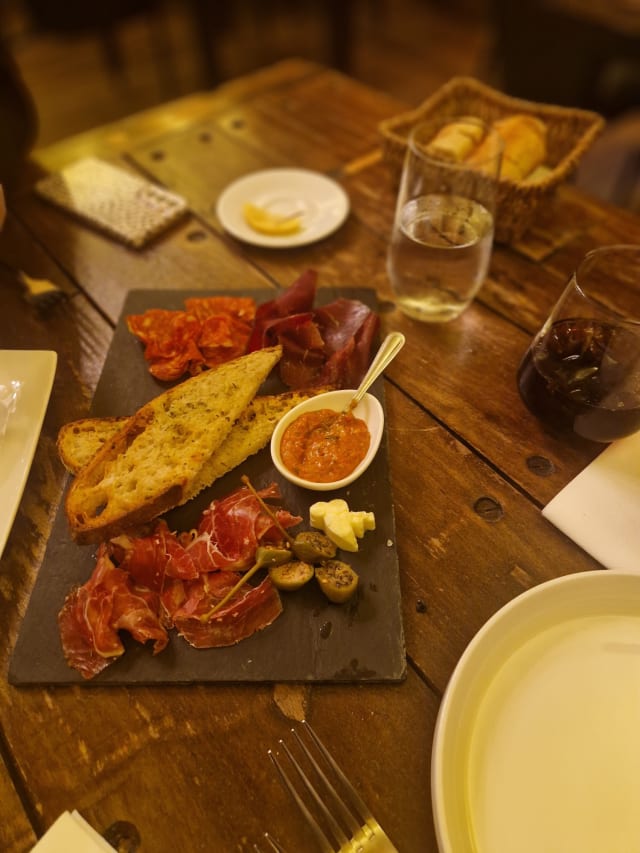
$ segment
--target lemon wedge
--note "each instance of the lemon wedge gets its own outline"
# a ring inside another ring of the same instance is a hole
[[[287,235],[295,233],[301,230],[301,223],[299,215],[287,216],[288,217],[271,214],[265,209],[251,203],[245,203],[243,206],[243,214],[246,221],[251,228],[261,233],[274,236]]]

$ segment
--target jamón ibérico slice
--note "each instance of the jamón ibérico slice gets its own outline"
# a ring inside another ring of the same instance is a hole
[[[85,620],[83,603],[84,595],[81,588],[74,588],[66,597],[63,606],[58,615],[58,623],[64,656],[69,666],[75,669],[86,679],[90,679],[106,668],[122,652],[116,651],[114,655],[107,656],[99,654],[96,650],[93,641],[92,634]]]
[[[222,499],[213,501],[203,513],[194,538],[185,549],[200,573],[222,568],[238,570],[246,569],[251,565],[258,544],[279,544],[283,538],[280,530],[252,492],[244,487]],[[275,514],[281,526],[286,529],[299,523],[302,519],[282,509],[276,509]],[[274,483],[258,492],[262,499],[281,497],[278,486]]]
[[[207,648],[234,644],[270,624],[283,611],[280,598],[268,577],[256,588],[245,584],[212,619],[201,619],[237,585],[243,571],[253,564],[257,547],[261,544],[281,545],[284,539],[282,530],[299,523],[302,519],[281,508],[274,509],[278,525],[260,501],[281,496],[277,484],[272,483],[255,494],[246,486],[215,502],[204,512],[197,530],[175,535],[161,519],[149,534],[137,537],[121,535],[99,546],[96,565],[88,581],[68,595],[58,616],[61,639],[66,661],[86,679],[94,677],[125,651],[119,633],[126,629],[137,642],[154,641],[154,654],[164,649],[168,642],[167,629],[175,627],[194,647]]]
[[[107,552],[107,548],[104,543],[99,549],[96,566],[90,579],[82,587],[74,589],[67,597],[58,616],[58,620],[64,655],[69,665],[79,671],[85,680],[93,677],[125,652],[118,630],[127,630],[137,642],[154,641],[154,654],[163,650],[168,643],[168,635],[158,616],[159,598],[149,591],[136,588],[128,574],[115,566]]]
[[[209,619],[202,622],[200,617],[216,603],[210,595],[204,595],[199,599],[198,606],[188,614],[183,610],[174,614],[174,624],[178,632],[188,643],[197,648],[213,648],[233,645],[271,624],[282,612],[283,607],[279,594],[267,576],[257,587],[247,585],[241,588],[231,601]]]
[[[161,596],[161,603],[165,620],[172,625],[175,617],[183,619],[190,617],[196,612],[201,613],[206,613],[219,601],[239,582],[240,575],[234,571],[221,570],[213,572],[206,573],[191,581],[184,581],[172,579],[167,582]]]
[[[129,572],[135,582],[157,592],[162,590],[165,577],[188,579],[196,578],[199,572],[192,559],[175,534],[170,531],[165,521],[161,520],[150,535],[142,537],[121,536],[111,541],[110,548],[116,557],[120,568]]]

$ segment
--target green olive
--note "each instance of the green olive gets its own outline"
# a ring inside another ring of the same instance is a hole
[[[315,569],[315,575],[323,592],[328,599],[335,603],[344,603],[355,593],[358,583],[358,576],[348,563],[338,560],[331,559]]]
[[[291,551],[286,549],[268,546],[260,546],[256,549],[255,556],[255,563],[262,567],[279,565],[290,560],[292,556]]]
[[[314,571],[313,566],[306,562],[299,560],[294,560],[275,566],[269,567],[269,576],[274,585],[280,590],[289,591],[297,590],[309,581],[314,576]]]
[[[335,557],[337,549],[335,544],[323,533],[316,531],[303,531],[296,536],[292,545],[293,552],[298,559],[310,563],[318,563]]]

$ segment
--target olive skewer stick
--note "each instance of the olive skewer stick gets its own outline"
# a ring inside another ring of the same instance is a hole
[[[291,552],[285,549],[259,547],[256,551],[256,560],[253,566],[247,571],[227,594],[212,608],[204,614],[199,617],[201,622],[206,622],[230,600],[233,596],[260,568],[277,565],[291,560]]]
[[[274,523],[288,542],[293,552],[299,560],[306,562],[321,562],[326,559],[332,559],[335,555],[335,544],[323,533],[316,534],[303,532],[299,534],[294,538],[284,529],[273,511],[263,500],[252,485],[247,476],[243,475],[240,479],[254,495],[267,514],[271,517]],[[310,537],[316,541],[310,543],[308,540]]]
[[[284,528],[278,519],[276,514],[268,504],[263,499],[258,493],[251,483],[247,475],[242,475],[241,480],[243,483],[251,492],[257,500],[262,508],[270,517],[278,529],[291,546],[293,546],[295,540]]]

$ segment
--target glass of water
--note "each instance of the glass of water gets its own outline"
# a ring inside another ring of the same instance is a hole
[[[448,117],[437,122],[422,122],[415,126],[410,134],[402,172],[393,227],[388,252],[387,269],[398,307],[406,314],[421,321],[444,322],[458,317],[470,304],[485,279],[492,250],[497,189],[503,147],[501,138],[479,119],[464,117]]]

